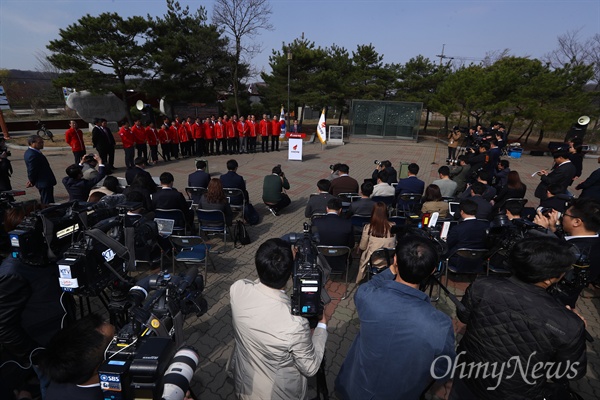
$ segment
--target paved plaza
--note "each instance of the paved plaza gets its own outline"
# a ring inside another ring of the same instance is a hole
[[[257,248],[265,239],[282,236],[290,232],[300,232],[305,221],[304,209],[310,194],[316,191],[316,181],[329,175],[329,165],[338,162],[350,165],[350,175],[361,182],[372,174],[375,160],[390,159],[397,170],[399,162],[417,162],[421,168],[419,176],[427,185],[437,178],[437,168],[444,164],[447,152],[445,144],[440,143],[436,146],[435,140],[427,138],[414,141],[353,138],[343,146],[322,146],[318,143],[304,145],[304,162],[287,160],[287,147],[278,152],[227,156],[212,156],[207,158],[211,175],[217,177],[226,171],[226,161],[234,157],[239,163],[238,173],[245,178],[251,201],[261,216],[261,223],[247,228],[253,243],[237,250],[229,242],[223,254],[210,254],[216,270],[209,268],[207,286],[204,293],[209,305],[209,311],[199,318],[190,317],[186,322],[187,343],[199,350],[201,362],[193,383],[194,392],[203,400],[234,398],[232,382],[226,377],[225,366],[234,342],[229,301],[229,286],[237,280],[244,278],[257,279],[253,259]],[[334,381],[350,346],[359,329],[359,323],[353,300],[355,286],[352,282],[350,296],[344,300],[333,300],[333,315],[328,325],[329,337],[326,348],[328,389],[333,397]],[[588,344],[588,371],[586,377],[571,386],[587,400],[600,398],[600,320],[599,316],[600,298],[583,298],[577,303],[587,322],[588,330],[595,341]],[[292,188],[288,191],[293,203],[277,217],[271,215],[261,201],[263,177],[277,164],[281,165]],[[519,159],[510,159],[511,169],[519,172],[528,189],[529,206],[537,206],[533,193],[540,177],[531,177],[532,173],[541,169],[549,169],[553,161],[550,156],[536,157],[524,155]],[[159,164],[147,169],[155,177],[168,170],[175,176],[174,186],[181,191],[186,187],[188,174],[194,171],[194,158]],[[61,182],[66,167],[73,161],[72,153],[66,149],[58,150],[44,149],[59,183],[55,188],[56,201],[65,201],[68,197]],[[22,149],[12,148],[13,171],[12,184],[14,189],[23,189],[27,180]],[[454,317],[456,308],[443,294],[436,307]],[[340,297],[346,286],[336,277],[328,288],[333,297]],[[116,176],[125,176],[123,150],[116,150]],[[584,159],[583,178],[587,177],[598,165],[595,159]],[[447,395],[444,386],[430,390],[429,398],[443,398]],[[310,379],[309,399],[315,396],[315,379]],[[26,199],[39,197],[36,189],[27,189]],[[464,329],[463,325],[455,319],[457,340]],[[212,238],[217,250],[223,250],[221,240]],[[460,294],[466,285],[451,285]],[[356,271],[356,259],[353,266]]]

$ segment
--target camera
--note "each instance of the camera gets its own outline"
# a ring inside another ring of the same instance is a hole
[[[113,399],[143,398],[148,399],[182,399],[186,391],[198,363],[198,354],[193,348],[183,346],[183,320],[193,312],[199,317],[207,311],[207,304],[202,294],[204,286],[202,275],[198,275],[198,268],[191,268],[183,274],[176,276],[164,272],[144,278],[131,288],[124,302],[129,321],[121,327],[115,337],[106,350],[106,360],[98,369],[101,388],[106,398]],[[120,302],[116,306],[112,304],[108,306],[114,311],[123,308]]]
[[[311,233],[311,229],[309,223],[304,223],[303,235],[299,237],[295,234],[290,234],[290,240],[297,249],[292,275],[293,283],[293,289],[291,299],[291,314],[309,318],[316,317],[322,314],[324,305],[330,301],[330,299],[324,287],[327,278],[329,267],[327,261],[320,257],[316,242]]]
[[[382,161],[376,160],[374,160],[374,164],[380,167],[382,165]]]
[[[589,274],[590,261],[588,252],[580,251],[575,245],[571,248],[576,260],[572,265],[572,267],[557,284],[553,285],[548,288],[549,293],[550,293],[563,304],[573,306],[579,296],[582,289],[586,287],[590,283]]]

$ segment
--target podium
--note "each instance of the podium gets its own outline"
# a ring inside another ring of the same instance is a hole
[[[297,160],[302,161],[303,153],[303,139],[307,135],[303,133],[286,133],[286,137],[288,137],[288,160]]]

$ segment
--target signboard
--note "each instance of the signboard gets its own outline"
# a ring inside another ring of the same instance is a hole
[[[303,142],[302,138],[294,138],[290,137],[289,139],[288,154],[288,160],[297,160],[302,161],[303,146]]]
[[[0,86],[0,110],[10,110],[10,108],[8,100],[5,92],[3,86]]]
[[[330,144],[344,144],[343,141],[343,126],[336,126],[330,125],[329,127],[329,131],[327,143]]]

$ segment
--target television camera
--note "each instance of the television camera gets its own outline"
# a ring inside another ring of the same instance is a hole
[[[202,275],[198,275],[198,269],[194,267],[182,274],[177,276],[164,272],[144,278],[136,283],[129,291],[124,303],[112,304],[108,307],[112,310],[126,310],[128,322],[121,327],[113,340],[105,351],[106,360],[98,370],[101,387],[106,399],[123,400],[136,398],[157,399],[182,399],[189,386],[190,381],[198,364],[198,355],[195,349],[183,345],[183,323],[185,318],[193,313],[200,317],[207,311],[207,304],[202,294],[204,286]]]
[[[304,223],[302,236],[295,233],[289,234],[289,241],[294,245],[297,250],[295,258],[292,276],[293,284],[293,289],[291,297],[291,314],[301,316],[313,319],[322,314],[324,305],[332,301],[324,287],[330,273],[330,268],[328,262],[319,252],[317,245],[317,241],[311,232],[311,228],[308,223]]]

